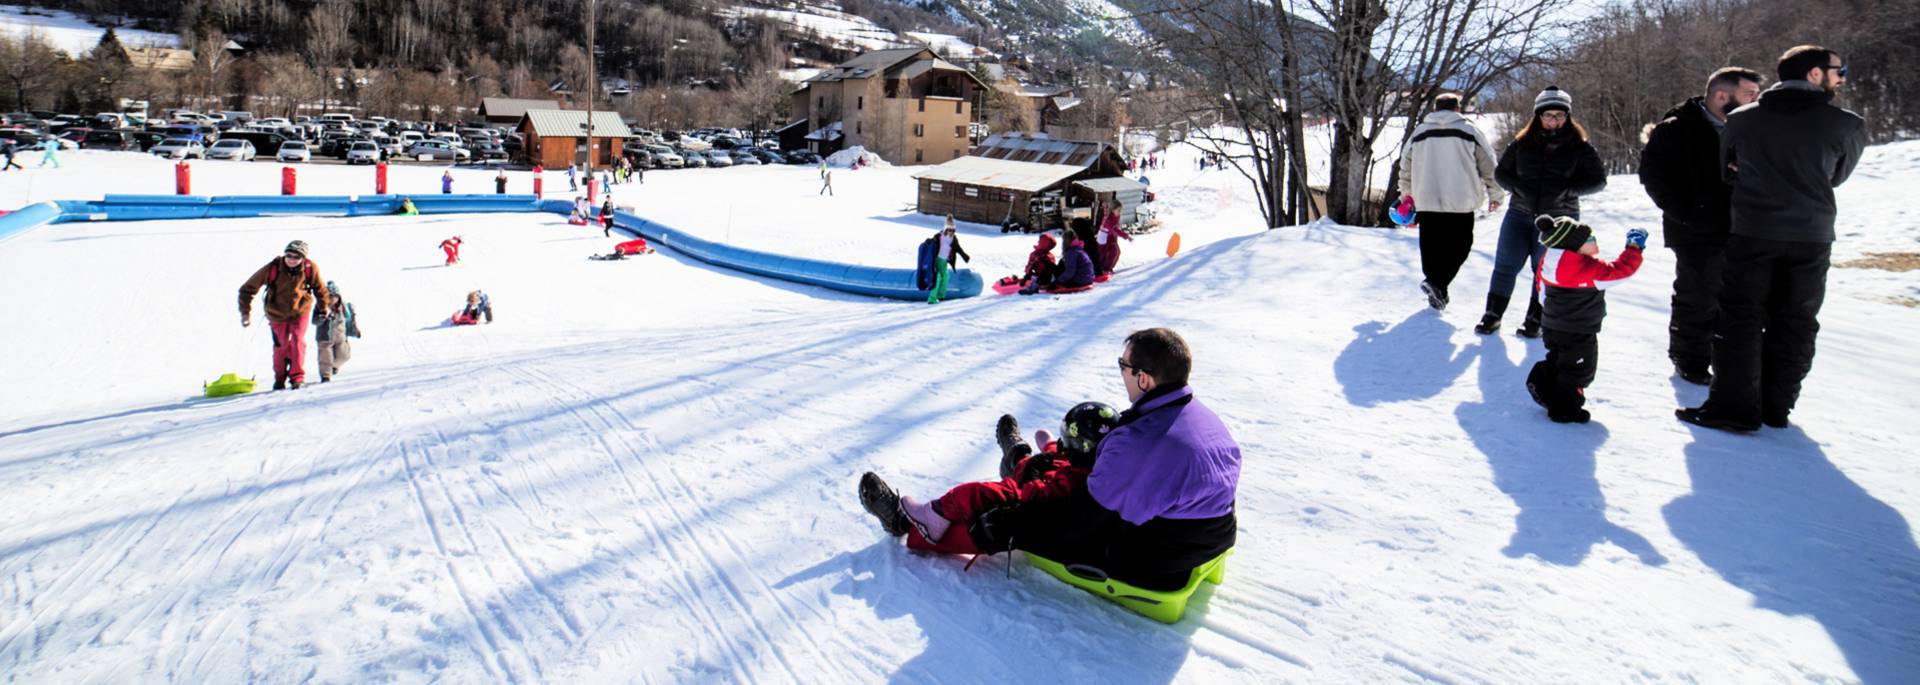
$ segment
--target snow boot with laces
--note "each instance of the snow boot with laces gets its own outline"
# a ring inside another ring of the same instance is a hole
[[[999,474],[1002,479],[1011,477],[1015,469],[1021,461],[1033,453],[1033,447],[1020,436],[1017,420],[1012,415],[1002,415],[997,422],[995,432],[996,441],[1002,452],[1002,458],[999,465]]]
[[[898,537],[906,534],[912,524],[901,506],[899,495],[876,474],[872,472],[865,472],[859,483],[859,497],[862,507],[879,521],[886,532],[891,536]]]
[[[1490,335],[1497,332],[1502,321],[1504,311],[1509,303],[1509,297],[1499,296],[1489,294],[1487,298],[1487,304],[1485,312],[1479,324],[1475,326],[1474,331],[1481,335]]]

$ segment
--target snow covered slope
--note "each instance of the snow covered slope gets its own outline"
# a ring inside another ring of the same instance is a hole
[[[1448,313],[1423,310],[1413,233],[1323,226],[1260,232],[1241,181],[1177,156],[1153,183],[1189,249],[1160,259],[1163,232],[1129,243],[1121,278],[1084,295],[895,304],[738,276],[662,252],[625,262],[586,262],[613,242],[550,217],[293,218],[48,226],[0,242],[0,643],[0,671],[22,681],[1000,682],[1910,682],[1920,669],[1920,558],[1910,520],[1920,509],[1911,396],[1920,385],[1917,310],[1888,300],[1920,294],[1920,273],[1834,269],[1818,360],[1793,428],[1740,437],[1686,428],[1670,412],[1704,393],[1668,377],[1664,331],[1671,256],[1656,244],[1641,275],[1612,291],[1590,426],[1550,425],[1520,385],[1539,343],[1471,334],[1498,218],[1485,219]],[[1182,624],[1158,625],[1001,557],[976,563],[909,554],[858,509],[853,484],[869,468],[921,496],[994,471],[993,419],[1005,411],[1040,429],[1080,399],[1125,400],[1113,362],[1125,332],[1159,324],[1180,330],[1197,351],[1193,385],[1244,446],[1239,545],[1222,586],[1207,588]],[[872,263],[903,262],[936,220],[908,213],[912,167],[835,174],[839,198],[820,198],[812,169],[776,167],[658,173],[615,196],[645,215],[731,243]],[[302,390],[206,402],[191,396],[219,371],[267,374],[264,332],[237,327],[232,289],[290,238],[303,238],[360,311],[366,333],[339,379]],[[1877,147],[1842,193],[1840,261],[1873,250],[1914,251],[1920,228],[1895,210],[1920,155],[1914,143]],[[0,203],[167,189],[166,166],[134,155],[69,155],[67,170],[0,175]],[[1586,207],[1610,251],[1628,227],[1657,221],[1634,179],[1622,177]],[[963,241],[985,274],[1015,269],[1030,239],[964,224]],[[273,192],[273,165],[198,164],[195,184],[208,192]],[[466,289],[491,292],[501,320],[474,328],[440,326]],[[365,170],[304,167],[302,187],[350,193],[371,182]],[[451,233],[467,238],[466,264],[440,268],[433,245]],[[395,186],[432,188],[437,169],[396,169]]]
[[[0,33],[17,37],[38,36],[56,49],[76,59],[84,56],[96,46],[105,29],[69,12],[0,4]],[[115,31],[124,45],[174,47],[179,46],[179,38],[173,35],[134,29],[121,28]]]

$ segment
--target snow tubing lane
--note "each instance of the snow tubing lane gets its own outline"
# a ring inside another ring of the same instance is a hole
[[[639,217],[631,213],[615,210],[614,225],[627,232],[670,247],[686,255],[718,266],[783,280],[863,295],[903,300],[926,300],[928,292],[917,286],[916,269],[874,267],[787,256],[756,251],[706,240]],[[946,299],[978,296],[985,288],[985,281],[978,273],[968,269],[958,269],[950,274]],[[572,212],[572,201],[548,200],[540,204],[545,211],[563,215]]]
[[[38,203],[0,217],[0,239],[42,224],[87,221],[126,221],[256,217],[283,215],[381,216],[398,214],[402,199],[411,199],[421,214],[517,212],[545,211],[565,216],[572,212],[572,200],[541,200],[531,195],[469,194],[424,194],[418,195],[252,196],[107,195],[97,201],[62,201]],[[759,252],[708,240],[617,210],[614,225],[625,231],[671,247],[695,259],[733,270],[861,295],[910,300],[925,299],[928,292],[917,287],[915,269],[872,267]],[[968,268],[952,271],[945,299],[976,297],[984,290],[984,278]]]

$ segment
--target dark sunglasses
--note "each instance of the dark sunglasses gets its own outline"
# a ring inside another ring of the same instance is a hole
[[[1833,72],[1843,78],[1847,78],[1849,69],[1847,64],[1843,64],[1839,65],[1828,65],[1827,69]]]
[[[303,260],[304,256],[294,253],[287,253],[283,255],[283,257],[289,259]]]
[[[1128,361],[1123,358],[1117,360],[1119,367],[1123,370],[1150,374],[1150,371],[1142,367],[1130,364]]]

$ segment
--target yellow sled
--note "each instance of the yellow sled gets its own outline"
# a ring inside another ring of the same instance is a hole
[[[209,398],[224,397],[249,393],[255,390],[257,384],[255,379],[251,377],[242,379],[233,373],[225,373],[217,380],[203,384],[205,396]]]
[[[1030,553],[1024,554],[1029,563],[1065,582],[1115,602],[1157,621],[1171,624],[1179,621],[1191,596],[1196,592],[1203,580],[1217,584],[1223,581],[1225,560],[1233,552],[1230,548],[1220,555],[1194,569],[1187,584],[1181,589],[1163,592],[1141,589],[1107,577],[1097,569],[1084,566],[1069,567]]]

